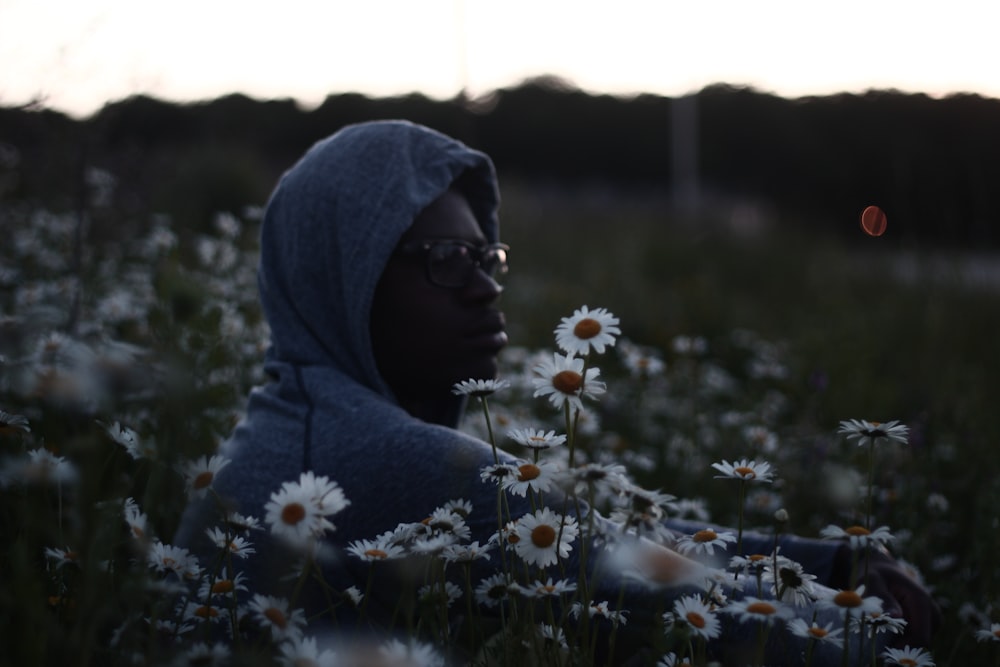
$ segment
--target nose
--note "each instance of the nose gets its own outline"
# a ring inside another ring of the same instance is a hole
[[[501,285],[488,274],[479,267],[476,267],[468,283],[461,291],[463,300],[473,303],[488,305],[496,301],[500,296],[504,289]]]

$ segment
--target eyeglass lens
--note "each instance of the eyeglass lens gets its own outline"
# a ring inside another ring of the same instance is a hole
[[[503,249],[490,247],[478,252],[464,245],[454,244],[435,244],[429,249],[427,258],[430,277],[436,283],[446,286],[458,287],[466,285],[477,265],[490,277],[495,277],[506,259],[506,253]]]

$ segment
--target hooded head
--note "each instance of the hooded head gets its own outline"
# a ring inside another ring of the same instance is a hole
[[[315,145],[281,180],[268,204],[262,228],[259,279],[261,301],[272,332],[268,361],[303,366],[331,367],[355,381],[388,397],[394,394],[379,371],[372,343],[371,318],[376,289],[397,246],[422,212],[433,210],[451,197],[447,192],[459,193],[484,240],[492,244],[498,240],[497,210],[499,200],[494,169],[489,157],[435,131],[406,121],[379,121],[349,126]]]

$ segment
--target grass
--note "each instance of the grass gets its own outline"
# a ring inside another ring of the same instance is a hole
[[[733,228],[724,215],[679,216],[657,202],[589,193],[542,193],[514,184],[504,191],[503,236],[512,249],[512,269],[503,303],[514,345],[532,350],[552,347],[552,328],[580,305],[607,308],[620,318],[625,337],[660,354],[668,366],[665,385],[640,385],[612,358],[601,366],[610,391],[601,405],[602,436],[592,444],[632,460],[656,462],[636,473],[644,484],[683,497],[701,497],[718,521],[736,521],[732,489],[712,479],[711,461],[745,455],[748,445],[738,429],[719,425],[730,415],[765,425],[777,435],[781,499],[792,515],[790,528],[808,536],[851,511],[832,482],[865,465],[864,452],[833,435],[840,419],[900,420],[911,427],[910,445],[880,452],[877,473],[879,519],[901,535],[899,555],[919,568],[944,608],[945,625],[933,649],[939,664],[980,664],[992,649],[971,639],[986,619],[998,620],[997,538],[1000,414],[995,409],[1000,290],[960,281],[961,255],[945,257],[929,248],[891,246],[891,235],[880,239],[812,234],[806,221],[775,223],[767,233],[749,234]],[[109,627],[144,600],[137,580],[96,570],[93,557],[130,559],[129,538],[105,515],[107,500],[131,495],[150,513],[150,532],[169,537],[183,503],[184,488],[175,464],[211,450],[233,425],[247,388],[260,380],[259,356],[264,337],[253,289],[254,222],[248,219],[235,239],[219,231],[202,250],[214,257],[201,263],[195,250],[200,232],[175,223],[173,243],[150,249],[145,220],[132,237],[88,238],[80,272],[74,268],[72,239],[76,217],[32,215],[9,205],[0,221],[10,242],[3,250],[4,278],[0,409],[29,416],[32,432],[4,431],[2,524],[6,540],[0,601],[0,620],[9,628],[4,657],[23,664],[106,663],[112,658],[100,647]],[[95,349],[109,339],[133,342],[144,349],[108,372],[117,390],[86,410],[70,401],[48,402],[26,383],[24,368],[63,364],[44,357],[46,336],[65,327],[79,285],[84,312],[71,334]],[[68,494],[13,481],[21,453],[42,446],[73,462],[77,475]],[[135,460],[111,440],[95,413],[107,424],[120,419],[154,444],[162,459]],[[69,547],[92,556],[81,570],[55,567],[41,555],[44,547]],[[710,351],[699,359],[674,350],[677,336],[703,336]],[[787,371],[779,377],[756,377],[747,364],[771,359]],[[108,295],[121,287],[136,298],[123,314],[113,310]],[[734,381],[734,391],[712,391],[706,374],[719,371]],[[900,278],[902,262],[915,262],[916,276]],[[141,392],[150,376],[156,378],[154,395]],[[228,247],[235,253],[232,267],[220,259]],[[750,518],[767,527],[765,513]]]

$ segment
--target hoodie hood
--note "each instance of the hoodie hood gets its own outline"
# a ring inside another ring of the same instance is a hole
[[[494,243],[498,238],[497,212],[499,200],[494,167],[486,155],[431,129],[405,121],[378,121],[348,126],[314,145],[282,178],[268,203],[261,231],[261,255],[258,278],[261,302],[271,329],[271,344],[266,357],[269,363],[333,367],[356,382],[389,398],[392,394],[377,370],[369,333],[370,310],[377,284],[393,249],[419,213],[454,184],[464,193],[486,238]]]

